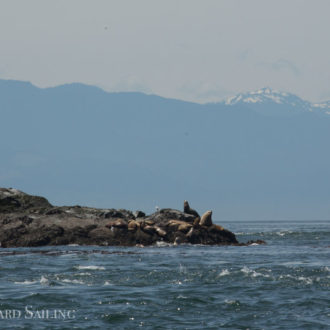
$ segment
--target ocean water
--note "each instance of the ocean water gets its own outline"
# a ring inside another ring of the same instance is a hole
[[[235,232],[239,240],[264,239],[268,244],[243,247],[192,246],[188,245],[177,246],[163,245],[141,248],[107,247],[82,247],[78,246],[6,249],[0,250],[0,329],[135,329],[139,328],[152,329],[330,329],[330,222],[322,221],[303,222],[241,222],[221,223],[227,228]]]

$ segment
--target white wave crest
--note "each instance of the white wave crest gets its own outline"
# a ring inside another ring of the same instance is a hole
[[[24,285],[31,285],[37,283],[37,281],[30,281],[26,280],[22,282],[16,281],[18,282],[14,282],[15,284]]]
[[[294,232],[292,231],[288,231],[290,230],[286,231],[280,231],[276,232],[277,235],[282,237],[288,234],[292,234]]]
[[[305,277],[301,276],[297,278],[299,279],[297,280],[304,282],[304,283],[309,285],[312,284],[313,284],[313,279],[309,277]]]
[[[224,302],[229,305],[239,305],[240,304],[239,301],[235,300],[226,299]]]
[[[46,277],[42,276],[41,275],[40,284],[45,285],[46,285],[50,282],[49,281]]]
[[[247,267],[248,266],[244,266],[241,270],[241,272],[254,278],[257,277],[261,276],[267,278],[268,278],[271,276],[267,274],[263,274]]]
[[[219,274],[220,277],[229,275],[231,273],[227,270],[229,269],[223,269]]]
[[[76,266],[77,269],[82,270],[105,270],[105,267],[101,266],[89,265],[91,266]]]
[[[165,247],[174,246],[174,244],[169,243],[162,241],[156,241],[155,245],[158,247]]]
[[[284,274],[286,275],[281,275],[280,274],[279,279],[291,279],[297,281],[303,282],[308,285],[313,284],[313,279],[310,277],[298,276],[294,276],[290,274]]]
[[[84,282],[76,279],[71,280],[69,279],[62,279],[61,281],[65,283],[80,284],[85,284]]]

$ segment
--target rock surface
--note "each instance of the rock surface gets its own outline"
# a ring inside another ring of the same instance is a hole
[[[133,212],[121,209],[100,209],[77,206],[68,206],[58,207],[51,205],[44,197],[32,196],[12,188],[0,188],[0,237],[1,247],[27,247],[51,245],[65,245],[69,244],[90,245],[110,245],[133,246],[150,245],[160,241],[177,244],[185,243],[215,245],[245,245],[239,243],[233,233],[216,224],[200,225],[194,215],[171,209],[162,209],[150,215],[146,215],[141,211]]]

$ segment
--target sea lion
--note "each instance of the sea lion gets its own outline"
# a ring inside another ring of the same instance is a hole
[[[202,215],[200,222],[199,220],[199,224],[202,226],[211,226],[213,224],[212,221],[212,211],[208,211],[206,212]]]
[[[177,227],[182,224],[187,224],[187,222],[180,220],[169,220],[167,224],[167,226],[172,227]]]
[[[196,217],[200,217],[197,211],[193,209],[191,209],[187,200],[184,200],[184,213],[190,214],[195,216]]]
[[[192,226],[192,224],[184,221],[178,220],[170,220],[167,224],[167,226],[171,228],[173,231],[173,229],[177,231],[187,232]]]
[[[157,230],[153,227],[149,225],[145,225],[142,229],[143,231],[151,235],[153,235],[156,231]]]
[[[105,226],[109,228],[113,227],[120,228],[127,228],[128,225],[126,221],[122,219],[118,218],[120,219],[110,221],[109,223],[105,225]]]
[[[186,243],[187,241],[184,236],[176,236],[174,240],[174,245],[179,245],[183,243]]]
[[[129,231],[133,231],[138,230],[136,229],[140,227],[140,225],[137,221],[133,220],[131,220],[128,224],[128,229]]]
[[[194,228],[192,226],[186,235],[187,238],[191,238],[193,235]]]
[[[178,231],[185,232],[189,231],[189,229],[193,226],[189,223],[182,223],[184,224],[180,224],[178,227]]]
[[[196,217],[193,223],[193,227],[196,228],[198,228],[199,227],[200,217]]]
[[[209,232],[215,232],[220,233],[224,231],[225,230],[222,226],[213,224],[214,225],[211,225],[208,229]]]
[[[155,221],[148,219],[149,220],[145,220],[144,222],[146,225],[153,226],[155,223]]]
[[[161,237],[165,237],[167,235],[166,231],[157,226],[155,226],[156,233]]]

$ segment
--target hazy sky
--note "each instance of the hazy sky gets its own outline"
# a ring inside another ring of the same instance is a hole
[[[109,91],[140,91],[171,97],[202,102],[220,100],[227,96],[267,86],[294,93],[307,100],[316,101],[330,99],[330,0],[117,0],[51,0],[0,0],[0,78],[9,79],[27,80],[39,86],[51,86],[72,82],[80,82],[97,85]]]

